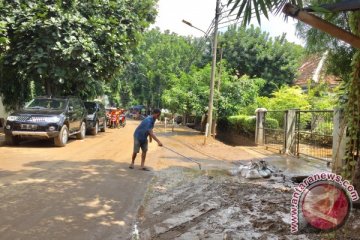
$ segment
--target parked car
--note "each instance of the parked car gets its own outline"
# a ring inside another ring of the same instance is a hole
[[[106,123],[107,125],[106,113],[105,108],[103,104],[99,102],[94,102],[86,101],[88,102],[84,102],[85,107],[87,111],[86,125],[87,129],[92,135],[96,135],[100,129],[101,133],[106,131]]]
[[[37,97],[31,101],[21,110],[13,113],[8,117],[5,126],[5,140],[10,145],[17,145],[22,137],[41,138],[53,138],[55,146],[64,147],[68,141],[69,136],[75,135],[79,139],[84,139],[86,131],[86,117],[87,113],[83,103],[81,100],[75,97]]]

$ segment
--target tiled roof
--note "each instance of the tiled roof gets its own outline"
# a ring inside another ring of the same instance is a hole
[[[302,87],[306,87],[308,83],[309,80],[312,80],[314,74],[323,55],[317,54],[316,55],[312,55],[304,59],[303,63],[299,69],[299,76],[295,79],[294,84]],[[322,69],[321,73],[320,82],[326,82],[331,86],[337,85],[339,84],[339,80],[336,76],[330,75],[325,75],[324,77],[324,72]]]

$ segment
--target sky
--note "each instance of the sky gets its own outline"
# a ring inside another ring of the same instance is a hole
[[[192,28],[182,22],[183,19],[190,22],[193,25],[205,31],[207,30],[215,15],[215,10],[216,0],[159,0],[158,5],[158,15],[155,24],[152,26],[159,27],[162,31],[169,30],[183,36],[187,36],[189,35],[199,37],[205,35],[200,31]],[[302,40],[298,39],[295,35],[295,25],[296,21],[289,17],[286,23],[283,18],[283,14],[279,14],[279,16],[271,16],[269,20],[263,17],[261,21],[261,29],[264,31],[269,32],[272,37],[278,36],[285,32],[287,33],[287,40],[299,44],[303,44]],[[259,26],[254,18],[253,23],[255,26]],[[226,0],[222,0],[222,4],[226,4]],[[226,29],[222,28],[222,32]],[[226,19],[222,20],[226,22]]]

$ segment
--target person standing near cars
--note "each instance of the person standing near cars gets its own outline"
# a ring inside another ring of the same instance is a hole
[[[155,120],[160,118],[161,112],[159,109],[155,109],[152,111],[152,115],[146,117],[136,129],[134,133],[134,147],[132,157],[132,161],[129,167],[129,168],[133,170],[136,157],[139,152],[141,147],[142,152],[141,159],[141,170],[149,171],[149,169],[144,166],[146,157],[146,155],[148,148],[148,142],[147,137],[149,136],[150,143],[151,142],[153,138],[158,144],[159,146],[163,146],[163,145],[160,140],[156,137],[153,131]]]

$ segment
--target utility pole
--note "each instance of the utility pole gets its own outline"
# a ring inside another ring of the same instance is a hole
[[[220,93],[221,76],[222,74],[222,64],[223,52],[223,48],[220,48],[220,63],[218,77],[217,89]]]
[[[204,145],[206,142],[207,137],[211,137],[213,108],[214,89],[214,85],[216,68],[217,48],[217,43],[218,27],[220,11],[220,0],[217,0],[216,3],[215,17],[214,24],[213,40],[212,53],[211,77],[210,80],[210,92],[208,108],[207,128],[207,132],[205,134]]]
[[[220,62],[219,69],[217,77],[217,91],[220,96],[221,74],[222,76],[222,64],[223,48],[220,48],[220,57],[219,64]],[[215,137],[216,135],[216,124],[219,117],[219,99],[218,97],[216,101],[217,109],[215,116],[214,121],[212,124],[212,132]]]

